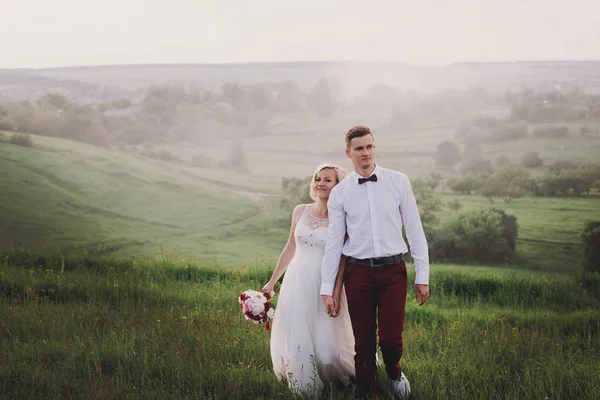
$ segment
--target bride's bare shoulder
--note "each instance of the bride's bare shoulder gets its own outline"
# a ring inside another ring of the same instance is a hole
[[[292,218],[296,221],[304,211],[306,208],[310,206],[310,204],[300,204],[296,206],[295,207],[292,214]]]

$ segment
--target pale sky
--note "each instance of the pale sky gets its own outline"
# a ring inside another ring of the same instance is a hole
[[[0,68],[32,68],[62,66],[152,63],[188,63],[339,60],[400,61],[420,65],[439,65],[463,61],[501,61],[555,59],[600,59],[600,0],[260,0],[29,0],[0,0]]]

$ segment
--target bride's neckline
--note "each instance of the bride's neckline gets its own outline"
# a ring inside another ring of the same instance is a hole
[[[326,220],[329,218],[327,217],[322,217],[314,215],[313,208],[314,210],[314,203],[308,206],[308,213],[312,218],[322,220]]]

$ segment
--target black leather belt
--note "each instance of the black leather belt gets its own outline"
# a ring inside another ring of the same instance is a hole
[[[397,255],[384,257],[380,257],[364,259],[357,259],[353,257],[348,257],[347,260],[350,263],[361,265],[368,265],[372,267],[380,267],[400,263],[403,259],[402,253]]]

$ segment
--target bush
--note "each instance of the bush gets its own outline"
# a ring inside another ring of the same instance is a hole
[[[471,173],[476,174],[491,174],[494,170],[491,162],[480,155],[471,155],[473,156],[468,156],[461,161],[460,166],[460,172],[464,175]]]
[[[482,129],[492,128],[498,125],[498,120],[496,117],[488,115],[484,115],[479,114],[475,116],[471,119],[471,123],[475,126]]]
[[[589,194],[595,182],[595,176],[588,171],[584,170],[565,170],[563,172],[549,175],[536,179],[535,186],[534,195],[541,196],[567,196],[571,194],[578,196],[584,193]]]
[[[298,204],[305,204],[313,202],[309,194],[310,184],[312,180],[312,176],[309,176],[303,179],[295,177],[288,178],[286,177],[282,178],[282,187],[284,195],[280,205],[282,209],[291,210]]]
[[[33,142],[31,138],[28,134],[18,133],[11,135],[10,142],[12,144],[19,145],[25,147],[33,147]]]
[[[235,142],[231,145],[229,154],[227,158],[219,163],[219,167],[234,170],[239,172],[248,171],[248,161],[246,156],[246,152],[240,143]]]
[[[585,226],[581,234],[581,238],[583,241],[584,246],[583,255],[583,269],[585,273],[600,272],[600,221],[588,221]]]
[[[15,125],[13,121],[9,118],[0,116],[0,131],[4,130],[5,131],[15,131],[17,130]]]
[[[543,161],[537,152],[528,152],[523,156],[522,161],[523,166],[527,167],[528,168],[535,168],[543,166]]]
[[[548,166],[548,170],[554,173],[559,173],[568,170],[574,170],[578,169],[580,165],[577,163],[571,160],[559,160],[553,164]]]
[[[592,130],[587,126],[584,125],[580,127],[580,135],[582,136],[586,136],[591,133],[592,133]]]
[[[451,190],[458,193],[463,194],[470,194],[475,191],[481,188],[484,182],[484,178],[472,174],[468,174],[463,177],[458,179],[456,178],[451,178],[447,180],[446,186]]]
[[[491,135],[491,140],[512,140],[522,138],[527,136],[528,131],[528,126],[524,123],[519,123],[515,124],[511,124],[501,125],[494,128]]]
[[[499,156],[495,161],[495,166],[498,167],[502,167],[507,165],[511,163],[511,159],[505,156]]]
[[[559,138],[566,137],[569,133],[569,128],[565,125],[541,125],[543,126],[538,126],[534,129],[533,133],[534,137],[539,138]]]
[[[505,262],[514,258],[516,251],[516,240],[518,233],[518,226],[516,217],[506,214],[503,210],[495,209],[481,209],[460,214],[439,230],[429,230],[428,235],[431,258],[437,261],[451,261]]]

